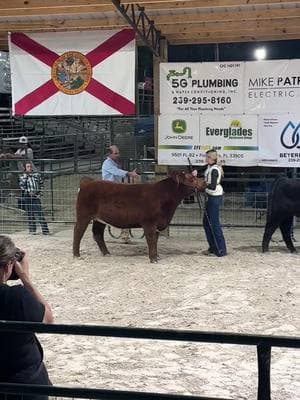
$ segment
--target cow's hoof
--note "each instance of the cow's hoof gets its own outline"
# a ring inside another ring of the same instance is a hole
[[[156,259],[150,259],[150,263],[158,263],[158,260]]]
[[[78,252],[77,254],[73,254],[73,257],[79,258],[80,256],[80,254]]]
[[[102,255],[104,256],[108,257],[106,256],[111,256],[111,253],[109,252],[106,253]]]

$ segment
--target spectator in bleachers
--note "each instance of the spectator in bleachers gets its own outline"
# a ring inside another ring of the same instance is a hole
[[[23,159],[32,161],[34,157],[33,154],[33,150],[31,145],[29,142],[27,137],[25,136],[21,136],[19,139],[20,148],[15,152],[15,155],[18,156]],[[18,164],[18,170],[23,172],[24,170],[24,161],[19,161]]]
[[[19,185],[24,197],[23,198],[27,215],[29,228],[29,233],[35,235],[36,233],[36,220],[41,226],[43,235],[49,235],[49,231],[48,226],[43,213],[41,202],[40,198],[43,187],[43,181],[41,175],[37,172],[33,172],[32,162],[29,161],[25,163],[25,169],[24,174],[21,175]]]
[[[0,235],[0,320],[12,321],[33,322],[53,323],[53,316],[51,307],[46,301],[42,295],[31,281],[29,274],[29,261],[26,253],[20,253],[17,258],[18,250],[10,238],[6,236]],[[36,336],[32,333],[15,333],[2,331],[0,334],[0,382],[26,384],[51,385],[46,368],[43,362],[43,350]],[[47,400],[49,396],[19,395],[10,395],[0,394],[0,400]],[[22,284],[16,285],[6,285],[8,279],[21,279]]]

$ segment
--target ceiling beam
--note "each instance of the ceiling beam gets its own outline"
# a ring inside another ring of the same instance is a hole
[[[7,17],[47,15],[78,14],[108,12],[113,10],[114,8],[110,0],[98,0],[85,2],[83,1],[73,1],[51,0],[51,2],[47,2],[40,0],[26,2],[17,0],[13,0],[3,5],[0,4],[0,16]],[[291,3],[291,0],[279,0],[275,1],[271,0],[187,0],[183,1],[173,0],[167,0],[163,1],[159,0],[148,0],[132,1],[128,0],[121,3],[125,5],[135,3],[141,4],[148,10],[161,10],[174,9],[174,7],[183,9],[229,7],[237,6],[241,7],[245,6],[266,5],[272,6],[280,4]]]
[[[195,39],[190,38],[188,39],[178,38],[170,40],[169,42],[171,45],[190,44],[194,44],[192,45],[198,44],[221,43],[247,42],[273,41],[288,40],[295,40],[299,39],[299,34],[288,34],[284,35],[280,34],[278,35],[257,36],[255,35],[247,36],[243,35],[239,36],[225,37],[220,36],[220,37],[209,38]]]
[[[215,40],[215,38],[224,37],[245,36],[252,37],[250,36],[261,37],[259,36],[267,37],[268,35],[272,36],[277,35],[291,35],[291,34],[299,36],[299,27],[293,28],[288,27],[284,28],[265,29],[263,28],[254,30],[250,29],[246,29],[242,31],[233,32],[228,30],[215,33],[216,32],[203,32],[199,33],[195,32],[181,33],[174,33],[167,36],[170,43],[174,39],[180,38],[185,39],[191,39],[189,38],[195,39],[195,43],[199,40],[207,38],[211,38]]]
[[[293,18],[300,17],[300,7],[294,7],[296,8],[288,9],[260,10],[260,11],[255,10],[241,11],[215,12],[206,12],[190,14],[182,13],[183,14],[163,15],[158,15],[152,17],[157,25],[166,24],[191,23],[208,22],[216,22],[235,21],[262,20],[266,20],[282,18]]]
[[[114,6],[110,3],[111,4],[98,5],[89,5],[69,7],[64,6],[52,7],[52,6],[40,8],[6,8],[4,9],[0,7],[0,16],[8,18],[19,17],[32,17],[36,16],[59,15],[81,15],[89,13],[95,13],[110,12],[115,11]]]
[[[242,10],[242,7],[250,6],[263,5],[271,7],[278,5],[283,5],[286,3],[295,3],[294,1],[286,0],[273,1],[273,0],[217,0],[190,0],[186,1],[174,0],[169,0],[160,3],[150,1],[142,4],[148,10],[174,10],[175,6],[178,9],[191,9],[212,8],[216,9],[219,7],[240,7]]]
[[[25,22],[11,23],[4,22],[0,22],[0,32],[10,32],[31,32],[54,31],[61,31],[101,29],[116,29],[124,27],[128,27],[128,23],[122,18],[109,18],[89,19],[71,20],[67,19],[55,20],[49,20]]]
[[[19,0],[13,0],[8,3],[0,4],[0,10],[14,10],[12,9],[21,10],[40,9],[40,10],[52,8],[71,8],[75,7],[79,8],[88,6],[111,5],[111,0],[92,0],[88,1],[80,0],[53,0],[49,1],[41,0],[31,0],[27,1]],[[138,2],[141,4],[150,3],[159,4],[167,2],[176,2],[176,0],[142,0]],[[136,4],[135,0],[127,0],[122,2],[124,5],[129,4]],[[187,2],[194,0],[185,0]]]
[[[149,18],[153,20],[156,26],[161,25],[195,24],[213,22],[219,22],[234,21],[238,22],[245,21],[256,21],[288,18],[291,19],[300,17],[300,7],[290,9],[282,9],[257,11],[253,10],[245,12],[245,11],[203,13],[187,14],[160,15],[154,16],[148,14]],[[110,29],[124,27],[128,25],[124,19],[120,17],[114,17],[110,18],[96,18],[66,19],[62,18],[55,20],[46,20],[22,22],[0,22],[0,32],[17,31],[37,32],[40,31],[66,30]],[[299,32],[300,35],[300,27]]]
[[[300,34],[300,17],[294,18],[286,19],[288,18],[270,20],[266,20],[256,21],[252,20],[246,21],[238,21],[216,22],[204,22],[196,24],[185,24],[163,25],[156,24],[159,29],[166,35],[174,33],[203,32],[217,33],[223,31],[231,32],[234,31],[240,31],[252,29],[254,32],[256,29],[260,29],[287,28],[298,28]]]

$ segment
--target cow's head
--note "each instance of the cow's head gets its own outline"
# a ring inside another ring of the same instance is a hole
[[[195,177],[192,173],[187,173],[183,171],[173,171],[170,175],[171,178],[176,182],[178,187],[181,185],[183,185],[190,188],[196,189],[200,191],[204,191],[207,185],[204,179]]]

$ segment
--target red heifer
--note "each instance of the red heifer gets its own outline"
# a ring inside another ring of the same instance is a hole
[[[157,262],[157,249],[158,231],[164,230],[169,224],[179,203],[186,197],[190,195],[195,189],[204,190],[206,185],[203,179],[195,177],[189,173],[174,171],[171,176],[159,182],[147,184],[123,184],[106,181],[94,180],[90,178],[83,178],[81,182],[76,204],[77,220],[74,230],[73,245],[73,255],[79,257],[80,255],[80,243],[84,233],[90,221],[93,220],[93,224],[92,229],[94,238],[98,245],[103,255],[110,254],[104,241],[104,231],[106,224],[110,224],[119,228],[143,228],[149,248],[149,257],[151,262]]]

